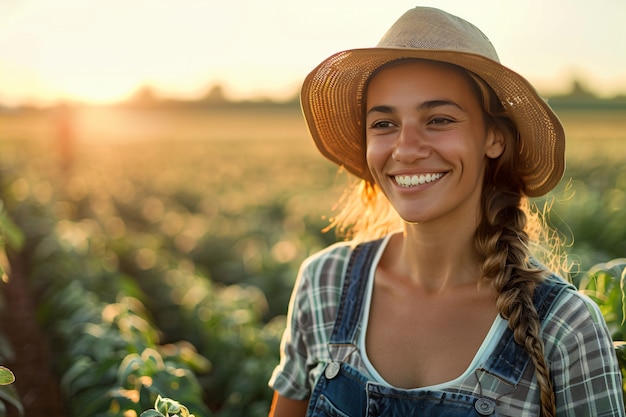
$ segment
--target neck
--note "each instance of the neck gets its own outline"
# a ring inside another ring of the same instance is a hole
[[[427,225],[413,224],[407,224],[403,233],[393,237],[391,243],[395,250],[387,253],[395,253],[396,258],[393,262],[397,272],[430,293],[438,293],[460,285],[477,284],[480,277],[480,257],[475,248],[474,241],[476,226],[469,224],[460,229],[450,230],[439,228],[435,230]]]

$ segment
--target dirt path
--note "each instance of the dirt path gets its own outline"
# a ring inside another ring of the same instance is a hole
[[[25,410],[25,417],[66,417],[65,413],[58,379],[52,372],[50,365],[51,354],[43,332],[36,319],[36,305],[25,275],[26,268],[20,255],[10,255],[11,272],[8,283],[1,283],[1,292],[5,299],[0,321],[4,334],[7,338],[15,355],[14,360],[5,365],[14,372],[16,379],[15,384]],[[17,410],[9,405],[9,416],[18,416]]]

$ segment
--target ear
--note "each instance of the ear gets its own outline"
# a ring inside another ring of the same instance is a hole
[[[494,159],[498,158],[504,151],[505,147],[505,140],[501,130],[494,126],[488,127],[486,142],[485,155],[490,158]]]

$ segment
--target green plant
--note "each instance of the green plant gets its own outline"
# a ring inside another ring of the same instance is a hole
[[[3,366],[0,366],[0,401],[0,417],[3,417],[7,416],[7,409],[4,403],[4,401],[14,406],[18,411],[20,416],[24,416],[24,410],[16,391],[12,385],[15,381],[15,377],[12,371]]]
[[[0,366],[0,386],[4,386],[12,384],[15,380],[15,377],[13,373],[7,368],[3,366]]]
[[[18,394],[13,384],[15,380],[15,376],[11,370],[3,366],[0,366],[0,417],[7,416],[7,410],[5,402],[14,406],[18,411],[20,416],[24,415],[24,410]],[[0,250],[4,251],[4,247],[7,246],[15,250],[19,250],[24,245],[24,235],[16,224],[11,220],[6,211],[3,200],[0,199]],[[3,267],[0,263],[0,276],[4,278],[5,272]],[[9,345],[3,346],[3,350],[10,349]],[[13,352],[8,352],[9,355],[13,355]]]
[[[204,416],[210,415],[203,401],[203,394],[194,372],[206,372],[208,362],[186,343],[161,345],[158,330],[151,321],[150,314],[138,297],[143,294],[126,276],[104,268],[90,248],[95,244],[88,235],[84,252],[75,246],[74,234],[67,231],[81,226],[68,221],[56,223],[50,212],[33,201],[22,201],[16,210],[18,224],[26,218],[46,227],[26,228],[25,244],[29,252],[22,254],[30,267],[28,271],[30,283],[39,300],[40,320],[46,328],[50,343],[55,353],[53,365],[61,377],[61,387],[68,401],[69,414],[74,417],[117,416],[128,410],[138,413],[147,408],[159,394],[179,397]]]
[[[154,405],[154,409],[143,412],[139,417],[194,417],[194,415],[189,413],[188,409],[177,401],[167,398],[163,398],[159,395],[156,400]]]
[[[626,258],[620,258],[597,264],[594,266],[583,276],[578,285],[579,290],[591,298],[598,306],[609,327],[613,340],[620,341],[626,340],[626,266]]]

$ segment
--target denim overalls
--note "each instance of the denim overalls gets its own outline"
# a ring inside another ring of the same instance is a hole
[[[371,381],[352,366],[345,362],[346,357],[356,352],[356,332],[359,322],[370,269],[381,242],[380,240],[359,245],[353,251],[347,269],[339,307],[329,346],[333,360],[326,367],[315,386],[311,396],[307,413],[307,417],[371,417],[386,416],[409,417],[417,416],[426,417],[497,416],[496,401],[492,398],[471,394],[453,393],[428,389],[397,389]],[[507,328],[494,350],[499,353],[490,356],[483,370],[515,386],[520,379],[531,359],[524,349],[515,342],[512,331]],[[569,284],[559,281],[547,280],[535,289],[534,302],[542,321],[554,300]]]

